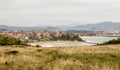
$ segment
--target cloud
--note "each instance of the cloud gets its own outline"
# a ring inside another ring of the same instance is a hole
[[[54,25],[70,24],[73,23],[87,23],[91,22],[108,21],[106,20],[115,21],[119,21],[120,15],[119,16],[120,8],[120,1],[118,0],[1,0],[0,3],[0,24],[13,25],[19,25],[25,26],[29,25],[29,26],[45,24]]]

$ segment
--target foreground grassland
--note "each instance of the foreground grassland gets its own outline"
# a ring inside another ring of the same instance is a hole
[[[104,45],[100,46],[95,46],[77,47],[64,47],[50,48],[46,48],[28,47],[24,47],[8,46],[4,46],[0,47],[0,70],[120,70],[120,45]]]

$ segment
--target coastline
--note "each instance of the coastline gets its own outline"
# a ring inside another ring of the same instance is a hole
[[[63,41],[59,40],[57,41],[45,41],[37,42],[29,43],[29,45],[34,46],[38,45],[42,47],[62,47],[67,46],[65,47],[72,46],[86,46],[90,45],[88,46],[95,45],[108,41],[113,39],[117,39],[119,37],[110,37],[96,36],[81,36],[81,37],[83,41]]]
[[[86,46],[97,45],[95,44],[86,42],[72,41],[49,41],[51,42],[47,41],[45,42],[41,42],[29,43],[29,45],[34,46],[39,45],[43,47],[68,47],[71,46],[69,47],[76,46]]]

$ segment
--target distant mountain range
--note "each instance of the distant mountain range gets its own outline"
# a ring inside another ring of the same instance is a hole
[[[109,30],[116,29],[120,29],[120,22],[100,22],[102,23],[89,24],[77,26],[73,27],[75,28],[76,31],[76,29],[81,30]]]
[[[75,24],[70,25],[66,25],[56,26],[51,26],[45,25],[30,27],[22,27],[12,26],[0,25],[0,30],[109,30],[116,29],[120,29],[120,22],[100,22],[100,23],[86,24],[85,25],[77,24],[73,25]]]
[[[24,27],[12,26],[0,25],[0,30],[45,30],[54,29],[54,27],[50,26],[46,26],[48,25],[44,26],[40,26],[28,27]]]

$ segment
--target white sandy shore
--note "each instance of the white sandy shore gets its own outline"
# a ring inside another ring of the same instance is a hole
[[[50,42],[40,42],[32,43],[28,43],[32,46],[34,46],[39,45],[43,47],[64,47],[77,46],[82,46],[95,45],[95,44],[88,43],[84,42],[72,41],[54,41]]]

